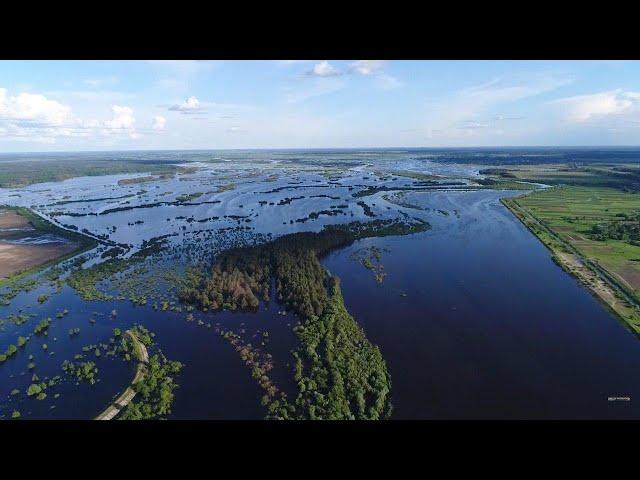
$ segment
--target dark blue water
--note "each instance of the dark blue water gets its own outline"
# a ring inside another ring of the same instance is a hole
[[[346,305],[372,342],[380,346],[391,374],[394,418],[464,419],[483,418],[640,418],[640,407],[634,399],[640,398],[640,340],[632,334],[578,283],[551,261],[550,254],[498,201],[499,191],[408,194],[406,201],[432,209],[414,212],[434,225],[430,231],[410,236],[367,239],[333,253],[323,261],[331,272],[341,277]],[[150,306],[138,307],[127,301],[83,302],[68,286],[41,306],[34,298],[50,290],[47,286],[15,298],[11,306],[0,309],[1,318],[21,308],[36,315],[22,326],[5,324],[0,334],[0,352],[19,335],[26,336],[43,316],[53,317],[48,337],[33,337],[26,348],[0,366],[0,413],[8,416],[15,407],[26,418],[91,419],[127,386],[133,375],[133,364],[110,358],[95,359],[101,381],[96,385],[64,383],[51,388],[43,402],[25,396],[33,372],[27,370],[28,355],[33,353],[39,378],[60,374],[60,364],[90,343],[108,343],[115,327],[123,329],[139,322],[157,334],[155,341],[169,359],[184,362],[170,419],[260,419],[266,414],[260,404],[261,390],[235,350],[211,328],[197,324],[198,319],[236,331],[245,330],[244,339],[257,345],[260,332],[268,330],[270,341],[265,349],[275,357],[274,382],[292,396],[294,392],[290,350],[296,346],[293,316],[277,314],[283,308],[273,301],[258,313],[195,313],[195,322],[186,322],[187,313],[154,311]],[[375,283],[373,274],[350,257],[356,249],[374,245],[390,249],[381,258],[388,275],[381,286]],[[609,396],[630,396],[632,402],[608,402]],[[80,336],[68,337],[69,328],[81,327]],[[54,314],[66,308],[70,314],[58,320]],[[8,394],[16,387],[23,393],[14,397]],[[118,310],[115,319],[109,315],[112,309]],[[447,217],[436,209],[447,210]]]
[[[12,304],[11,311],[20,308],[37,315],[21,326],[6,325],[0,337],[0,350],[4,351],[9,343],[15,343],[18,335],[28,336],[39,321],[46,316],[53,317],[47,336],[32,336],[26,347],[4,363],[0,369],[0,413],[10,415],[14,408],[21,412],[22,418],[39,419],[59,418],[66,419],[90,419],[101,411],[126,388],[134,375],[135,365],[115,357],[95,357],[93,353],[87,353],[83,361],[93,361],[97,364],[99,382],[94,385],[66,381],[47,390],[48,397],[42,401],[25,397],[34,372],[42,379],[62,374],[61,364],[64,359],[72,360],[75,353],[81,353],[84,345],[110,342],[115,326],[123,330],[139,323],[156,334],[155,343],[166,357],[183,363],[184,367],[177,380],[179,387],[176,392],[171,419],[261,419],[267,414],[259,402],[263,392],[251,377],[251,369],[246,367],[231,345],[214,331],[216,324],[227,330],[244,331],[243,341],[259,346],[259,332],[268,331],[273,348],[265,347],[273,354],[276,365],[271,375],[281,389],[291,394],[295,386],[290,375],[290,350],[295,347],[295,337],[292,328],[298,320],[292,315],[279,315],[280,305],[273,301],[263,307],[259,314],[238,312],[210,313],[194,312],[194,321],[186,321],[186,312],[155,311],[149,306],[136,306],[127,301],[84,302],[68,286],[41,306],[34,299],[46,289],[35,290],[27,295],[19,295]],[[29,353],[34,355],[35,370],[27,370]],[[67,330],[77,327],[81,329],[79,336],[70,337]],[[70,312],[59,320],[54,314],[66,308]],[[15,387],[22,392],[16,396],[9,395]],[[198,319],[213,326],[198,325]],[[116,318],[110,315],[113,309],[117,310]],[[47,343],[48,351],[42,349],[42,343]],[[90,323],[89,318],[96,318],[96,323]]]
[[[467,193],[414,195],[410,202],[452,211],[458,208],[460,216],[429,215],[433,230],[408,237],[368,239],[334,253],[324,262],[331,272],[342,278],[342,287],[347,307],[364,329],[369,339],[380,346],[392,377],[394,418],[469,419],[640,418],[640,341],[569,275],[553,263],[547,250],[497,201],[498,193]],[[349,257],[354,250],[371,245],[390,248],[382,260],[388,275],[381,286],[376,284],[371,273]],[[631,402],[608,402],[608,396],[631,396]]]

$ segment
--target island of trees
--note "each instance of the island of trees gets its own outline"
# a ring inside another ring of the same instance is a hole
[[[344,225],[326,226],[320,233],[305,232],[286,235],[266,244],[229,250],[221,254],[214,263],[210,275],[205,278],[194,278],[192,284],[181,289],[178,294],[181,301],[195,305],[203,310],[236,309],[249,310],[258,308],[261,299],[269,301],[271,278],[275,279],[277,299],[296,313],[302,321],[295,331],[301,344],[295,352],[295,379],[298,386],[298,394],[294,404],[278,399],[268,402],[269,418],[354,419],[374,419],[385,418],[391,413],[390,390],[390,377],[379,349],[368,341],[362,329],[345,308],[338,279],[330,275],[320,263],[320,258],[332,250],[349,244],[358,239],[372,236],[401,235],[427,230],[429,223],[418,220],[412,223],[389,220],[378,220],[366,223],[354,222]]]

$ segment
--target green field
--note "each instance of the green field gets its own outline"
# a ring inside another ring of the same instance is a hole
[[[583,255],[608,271],[636,299],[640,300],[640,246],[635,246],[623,240],[611,240],[598,241],[590,238],[590,230],[595,225],[619,220],[618,214],[634,214],[640,212],[640,192],[633,192],[610,188],[596,188],[577,186],[565,186],[536,191],[516,199],[516,203],[527,210],[562,239],[573,246]]]
[[[606,188],[613,188],[625,191],[640,191],[640,168],[635,164],[568,164],[522,165],[513,165],[501,167],[493,167],[479,170],[481,174],[492,180],[516,180],[557,186],[568,185],[595,188],[601,187]]]
[[[15,188],[37,183],[61,181],[71,178],[83,176],[98,176],[116,174],[151,173],[171,173],[177,171],[178,167],[169,164],[157,163],[152,163],[148,161],[87,160],[80,161],[65,159],[57,159],[53,160],[33,160],[14,162],[0,162],[0,188]]]

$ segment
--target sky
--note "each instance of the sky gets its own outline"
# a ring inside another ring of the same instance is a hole
[[[314,60],[298,61],[177,61],[0,61],[0,152],[181,149],[327,148],[627,145],[640,145],[640,61],[446,61]]]

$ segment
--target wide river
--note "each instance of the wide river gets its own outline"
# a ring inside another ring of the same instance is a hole
[[[341,278],[346,306],[363,327],[371,341],[379,345],[392,376],[394,418],[453,419],[509,419],[640,418],[640,375],[640,342],[584,288],[551,260],[550,252],[498,201],[503,192],[455,192],[408,195],[411,203],[450,211],[457,210],[461,216],[429,215],[433,230],[408,237],[368,239],[333,254],[323,263]],[[370,244],[390,249],[381,258],[388,275],[381,286],[376,286],[373,275],[362,275],[363,268],[349,258],[354,251]],[[609,397],[631,397],[631,401],[608,401]]]

